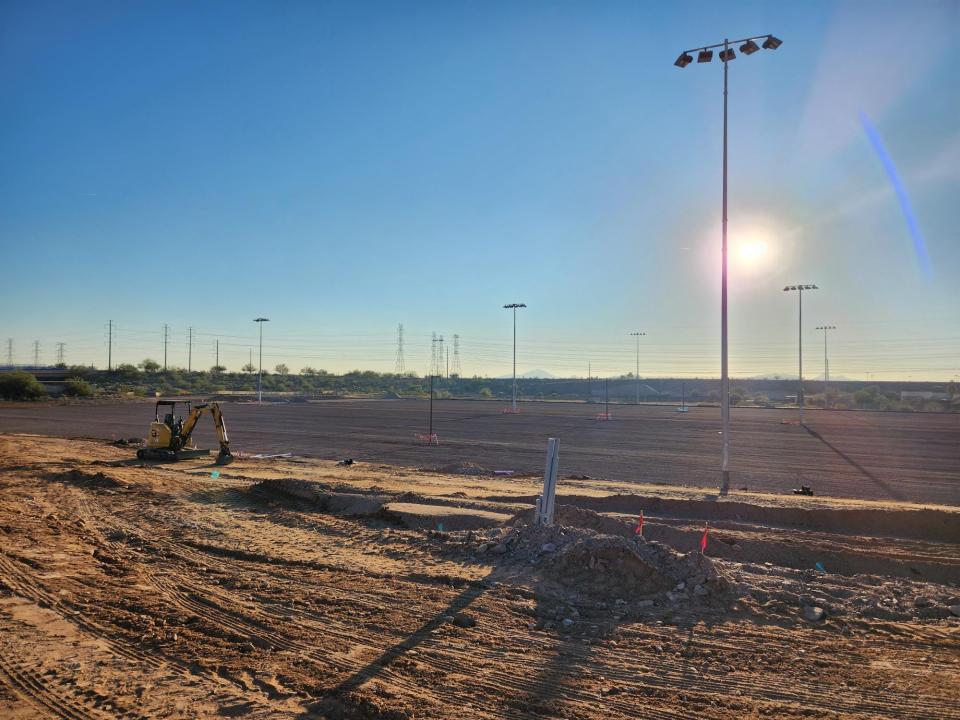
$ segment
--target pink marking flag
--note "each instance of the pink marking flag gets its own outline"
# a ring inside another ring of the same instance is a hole
[[[642,509],[639,516],[638,522],[635,529],[635,535],[643,537],[643,533],[644,517]]]
[[[700,550],[703,555],[707,547],[708,535],[708,524],[706,521],[704,529],[700,542]]]

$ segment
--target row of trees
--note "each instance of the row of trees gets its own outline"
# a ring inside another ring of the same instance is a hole
[[[123,364],[117,366],[116,371],[129,374],[133,370],[139,370],[149,374],[154,374],[162,371],[162,365],[154,360],[147,358],[137,365]],[[300,370],[300,375],[311,376],[322,374],[328,374],[323,370],[317,370],[308,366]],[[274,367],[274,373],[281,375],[290,375],[289,367],[281,362]],[[214,365],[209,370],[210,375],[219,375],[227,373],[227,368],[222,365]],[[250,362],[241,367],[241,372],[247,374],[258,373],[258,368]],[[264,369],[262,374],[266,375],[270,373],[269,369]],[[182,370],[182,368],[171,368],[175,370]]]

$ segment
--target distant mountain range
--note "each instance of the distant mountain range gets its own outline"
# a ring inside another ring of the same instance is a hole
[[[797,381],[797,377],[789,374],[761,374],[745,378],[745,380],[766,380]],[[823,381],[823,373],[811,375],[804,375],[804,380]],[[840,382],[849,381],[850,379],[844,376],[838,376],[831,375],[831,380]]]
[[[530,370],[521,374],[518,374],[517,378],[540,379],[555,379],[556,376],[542,369],[533,369],[535,370]],[[512,379],[512,374],[507,374],[506,375],[502,375],[497,379]]]

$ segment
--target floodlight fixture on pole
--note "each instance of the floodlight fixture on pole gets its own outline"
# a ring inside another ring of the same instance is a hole
[[[512,303],[503,305],[503,309],[511,309],[513,312],[513,373],[512,396],[512,412],[517,413],[517,392],[516,369],[516,310],[519,308],[526,308],[527,306],[523,303]]]
[[[258,404],[262,404],[262,360],[263,338],[263,323],[269,321],[269,318],[260,317],[253,320],[259,325],[259,359],[258,382]]]
[[[639,359],[640,337],[647,334],[643,332],[636,331],[634,332],[630,332],[629,335],[636,337],[636,369],[635,373],[636,389],[636,404],[640,405],[640,390],[639,367]]]
[[[815,327],[818,330],[823,330],[824,334],[824,408],[828,407],[828,393],[829,373],[828,350],[827,346],[828,344],[827,337],[828,331],[837,329],[837,327],[832,325],[824,325]]]
[[[804,425],[804,409],[805,401],[803,387],[802,356],[802,295],[804,291],[810,291],[819,289],[817,285],[811,284],[797,284],[783,287],[785,292],[797,291],[799,300],[798,341],[798,393],[797,400],[800,417],[800,424]]]
[[[755,40],[763,39],[763,48],[768,49],[776,49],[783,42],[769,34],[733,40],[726,39],[721,43],[685,50],[674,63],[677,67],[684,68],[693,62],[692,52],[698,52],[697,63],[709,63],[712,59],[712,48],[723,48],[720,58],[723,64],[723,142],[722,169],[723,173],[722,194],[722,267],[721,300],[721,406],[722,426],[721,493],[725,494],[729,487],[729,451],[730,443],[729,422],[730,416],[728,359],[727,298],[727,211],[728,179],[727,167],[728,155],[727,148],[728,126],[728,65],[736,56],[730,45],[740,43],[740,51],[749,56],[758,50]]]

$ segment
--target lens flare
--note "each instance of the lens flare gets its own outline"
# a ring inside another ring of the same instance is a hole
[[[887,152],[878,132],[865,113],[861,111],[859,115],[861,123],[868,138],[884,167],[898,199],[910,234],[912,238],[915,252],[919,264],[924,275],[929,279],[932,275],[931,265],[925,242],[908,198],[905,187],[891,158]]]

